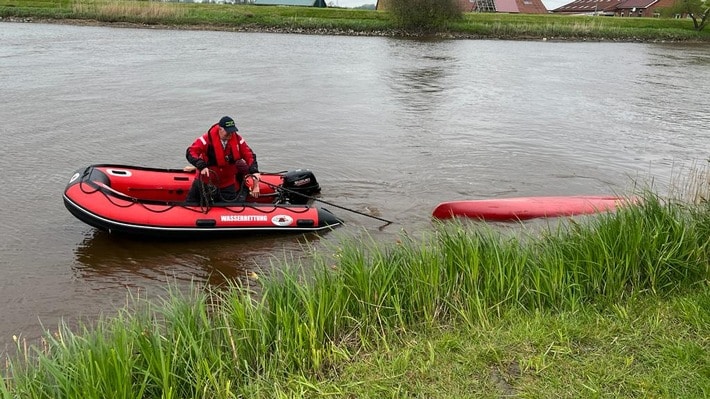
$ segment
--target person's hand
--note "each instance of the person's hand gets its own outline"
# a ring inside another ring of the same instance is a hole
[[[251,175],[252,179],[252,185],[250,193],[254,198],[258,198],[260,193],[259,182],[260,177],[260,173],[255,173]]]
[[[210,168],[205,168],[201,170],[200,173],[202,176],[209,177],[210,172],[209,169]]]

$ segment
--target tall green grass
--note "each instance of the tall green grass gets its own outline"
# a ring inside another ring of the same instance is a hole
[[[503,235],[487,226],[453,223],[439,226],[436,233],[419,241],[404,236],[396,246],[345,242],[331,254],[314,253],[312,273],[285,266],[282,275],[259,279],[259,296],[236,284],[227,289],[195,288],[184,294],[173,289],[161,304],[146,303],[136,312],[125,311],[74,332],[64,325],[36,345],[27,346],[18,338],[18,356],[8,359],[0,392],[5,397],[50,398],[136,398],[232,398],[244,396],[267,396],[264,381],[280,381],[297,375],[323,376],[361,351],[389,347],[393,335],[444,325],[486,327],[506,312],[565,312],[588,306],[612,308],[623,299],[665,295],[707,288],[710,271],[710,206],[666,201],[647,193],[637,205],[552,228],[539,235]]]

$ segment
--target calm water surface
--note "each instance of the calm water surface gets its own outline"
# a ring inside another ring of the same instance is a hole
[[[710,46],[705,45],[573,43],[490,41],[423,41],[382,38],[310,36],[244,33],[169,31],[0,23],[0,136],[3,141],[0,258],[0,351],[17,335],[32,339],[64,319],[92,318],[124,304],[128,293],[151,297],[162,294],[167,281],[186,288],[191,281],[215,283],[278,266],[279,259],[303,256],[305,241],[325,250],[346,235],[370,235],[383,242],[394,241],[400,232],[419,233],[431,228],[430,211],[441,201],[512,196],[626,193],[636,181],[650,181],[663,188],[680,168],[707,161],[710,138]],[[323,200],[397,222],[381,231],[379,221],[331,207],[348,225],[323,237],[307,236],[258,237],[181,243],[145,242],[106,235],[74,219],[63,206],[61,192],[74,170],[92,163],[117,163],[164,167],[183,167],[185,148],[222,115],[232,115],[266,172],[301,167],[312,169],[323,186]]]

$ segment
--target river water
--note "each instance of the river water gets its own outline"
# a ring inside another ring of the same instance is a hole
[[[401,233],[417,234],[431,229],[431,211],[440,201],[517,196],[628,193],[634,184],[668,185],[680,169],[707,162],[710,130],[710,46],[690,44],[585,43],[457,40],[453,41],[137,29],[34,24],[0,23],[0,136],[3,142],[0,257],[0,352],[17,336],[32,340],[62,320],[91,319],[125,304],[128,295],[150,297],[163,294],[167,285],[213,284],[278,267],[280,259],[302,257],[306,243],[326,252],[346,236],[394,242]],[[174,243],[133,240],[101,233],[73,218],[62,204],[62,190],[75,169],[94,163],[114,163],[164,167],[183,167],[185,148],[222,115],[233,115],[242,134],[257,153],[263,172],[303,167],[313,170],[323,189],[323,201],[396,222],[380,231],[381,222],[343,209],[328,208],[346,221],[347,226],[321,236],[255,237]]]

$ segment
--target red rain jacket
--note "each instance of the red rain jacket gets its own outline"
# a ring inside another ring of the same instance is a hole
[[[216,123],[204,134],[196,139],[188,148],[186,152],[186,157],[189,163],[195,166],[198,170],[198,172],[207,167],[212,172],[216,172],[216,178],[213,178],[213,183],[222,188],[236,184],[236,175],[238,171],[237,162],[241,160],[245,161],[248,168],[248,173],[257,173],[259,172],[256,156],[243,138],[237,133],[232,134],[229,139],[225,148],[222,148],[222,144],[219,136],[219,128]]]

